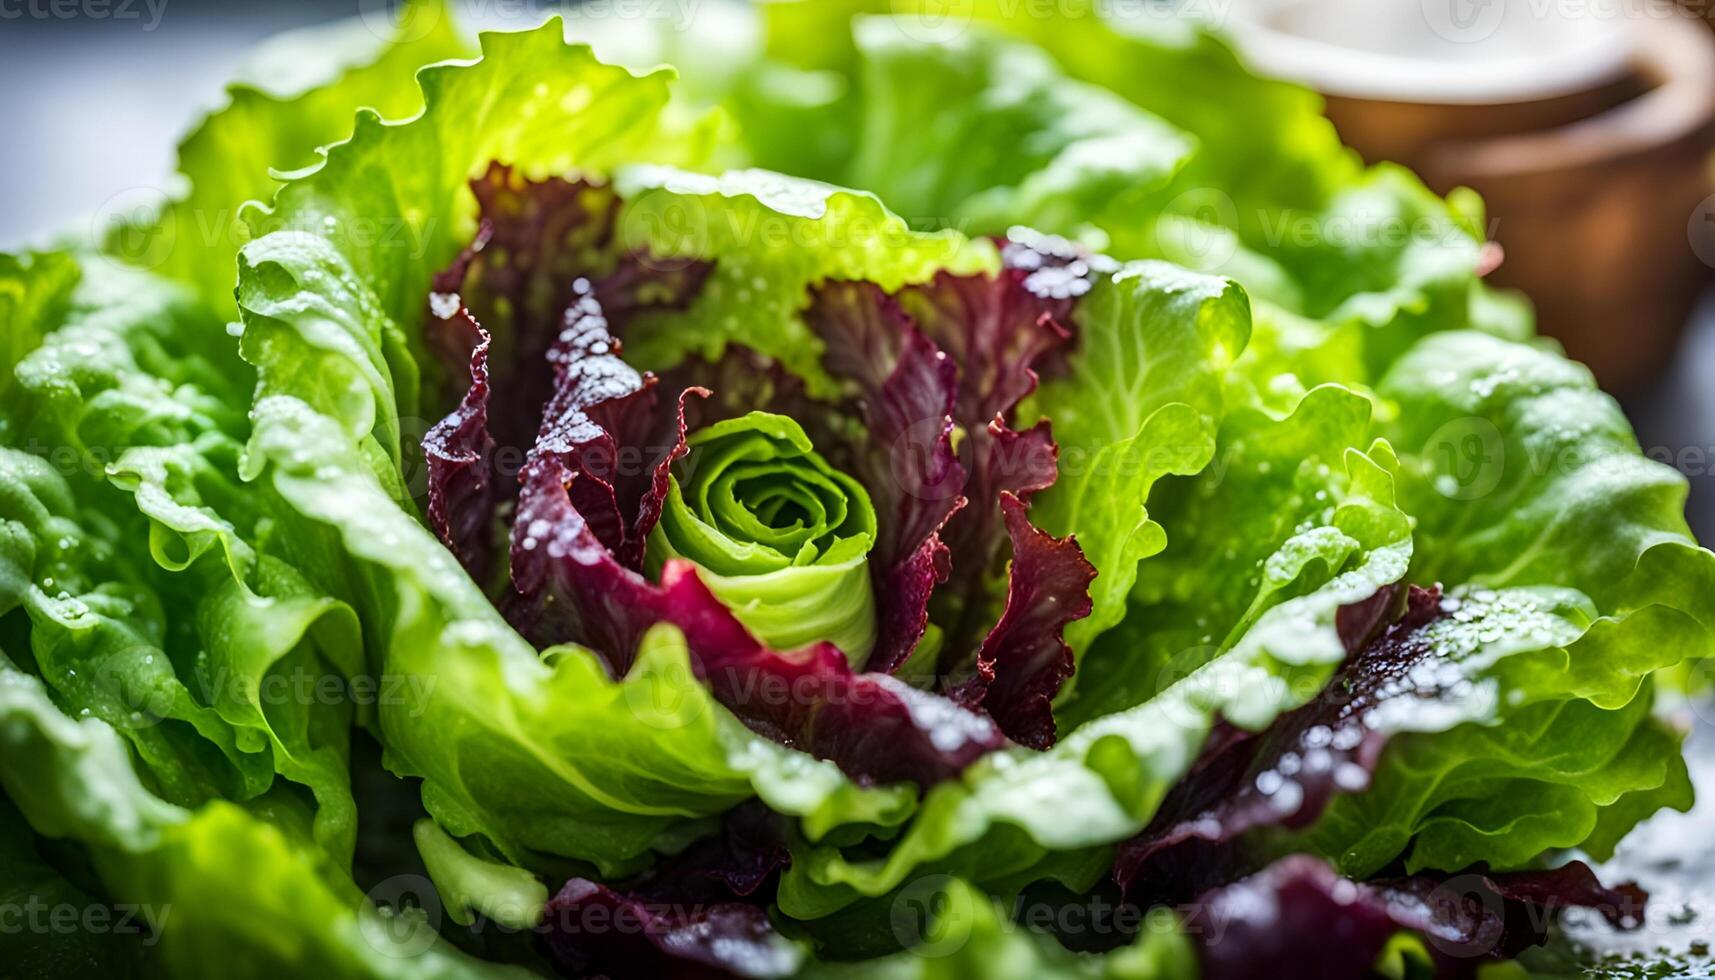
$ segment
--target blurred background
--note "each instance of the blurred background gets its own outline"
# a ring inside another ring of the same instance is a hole
[[[1537,302],[1543,331],[1558,338],[1626,403],[1647,452],[1691,477],[1691,522],[1706,541],[1715,535],[1715,280],[1715,0],[1108,0],[1176,7],[1221,24],[1259,70],[1301,81],[1323,92],[1341,134],[1368,159],[1404,161],[1440,191],[1467,184],[1482,192],[1490,207],[1490,232],[1506,255],[1492,279],[1525,290]],[[393,0],[252,0],[0,0],[0,123],[0,180],[7,189],[0,213],[0,248],[89,225],[91,220],[169,187],[176,142],[202,111],[214,106],[249,47],[276,32],[358,15],[386,24]],[[576,0],[465,0],[463,22],[487,26],[535,20]],[[702,0],[654,0],[665,16],[684,16]]]

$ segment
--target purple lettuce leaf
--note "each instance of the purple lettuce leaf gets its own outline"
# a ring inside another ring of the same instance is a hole
[[[1111,259],[1087,253],[1064,239],[1033,235],[1026,241],[1002,241],[1002,268],[996,276],[940,274],[927,283],[902,289],[898,302],[922,332],[960,367],[953,417],[967,439],[961,450],[969,474],[964,493],[973,505],[950,522],[945,535],[961,578],[990,571],[1002,538],[1001,494],[1009,492],[1028,502],[1030,493],[1051,486],[1056,478],[1056,450],[1048,432],[1020,434],[1011,431],[1018,405],[1037,388],[1039,365],[1058,371],[1075,340],[1070,325],[1077,300],[1091,289],[1093,275],[1117,268]]]
[[[894,672],[908,659],[929,626],[928,599],[950,572],[949,553],[939,531],[966,502],[961,492],[966,473],[953,447],[953,412],[957,380],[957,366],[916,329],[894,300],[873,283],[835,281],[816,289],[805,318],[826,344],[825,364],[833,376],[849,380],[856,388],[856,413],[865,424],[864,450],[852,454],[854,471],[868,490],[878,516],[878,539],[869,559],[876,596],[879,636],[866,666],[872,671]]]
[[[802,955],[775,931],[763,907],[743,902],[698,903],[660,902],[617,891],[585,879],[573,878],[549,901],[542,926],[543,940],[562,975],[573,977],[631,977],[668,978],[783,977],[796,973]]]
[[[466,306],[493,336],[492,356],[494,388],[493,433],[500,446],[528,447],[554,383],[543,358],[556,336],[562,314],[574,300],[574,284],[612,274],[618,259],[612,240],[620,201],[611,188],[581,180],[550,179],[531,182],[509,166],[495,162],[470,185],[479,208],[479,229],[471,244],[432,283],[431,307]],[[455,371],[468,344],[431,315],[428,331],[429,343]]]
[[[581,878],[568,881],[550,905],[542,926],[543,939],[560,970],[571,975],[643,976],[782,975],[796,959],[795,951],[776,936],[762,905],[789,859],[784,819],[753,799],[734,808],[723,817],[719,832],[698,840],[622,888],[609,888]]]
[[[1096,573],[1071,538],[1056,538],[1030,524],[1025,505],[1018,497],[1005,492],[1001,503],[1014,554],[1005,611],[985,640],[976,660],[977,676],[960,688],[960,695],[974,706],[984,707],[1013,741],[1044,750],[1054,743],[1056,732],[1052,706],[1054,695],[1074,670],[1073,652],[1062,640],[1066,624],[1089,614],[1091,603],[1088,591]]]
[[[462,306],[442,319],[449,334],[456,327],[470,339],[469,356],[470,387],[456,409],[427,432],[422,444],[427,472],[428,514],[431,526],[478,582],[486,579],[492,557],[495,496],[493,465],[495,444],[488,427],[489,380],[488,373],[489,337]]]
[[[1224,723],[1200,755],[1193,772],[1170,793],[1149,828],[1117,849],[1114,878],[1128,892],[1166,899],[1205,886],[1216,875],[1245,873],[1246,852],[1234,842],[1245,833],[1263,827],[1303,828],[1317,820],[1337,793],[1360,791],[1368,786],[1388,739],[1364,723],[1367,714],[1418,665],[1437,654],[1432,644],[1421,642],[1420,629],[1441,616],[1440,590],[1411,587],[1408,593],[1390,585],[1368,600],[1342,608],[1335,621],[1348,650],[1348,659],[1314,701],[1279,718],[1262,733],[1247,733]]]
[[[1391,939],[1402,931],[1419,934],[1438,978],[1472,978],[1484,963],[1513,957],[1527,948],[1542,944],[1555,917],[1569,907],[1595,908],[1618,925],[1633,926],[1640,921],[1647,895],[1633,885],[1605,889],[1586,865],[1575,862],[1557,870],[1507,875],[1464,874],[1448,878],[1424,875],[1359,883],[1340,877],[1325,861],[1295,854],[1253,876],[1212,890],[1181,910],[1187,929],[1196,937],[1203,980],[1249,980],[1256,977],[1290,980],[1368,976]]]
[[[758,800],[750,799],[724,814],[719,832],[694,842],[678,854],[662,860],[633,890],[652,897],[709,901],[770,895],[776,875],[790,862],[786,828],[788,821]]]
[[[827,642],[788,654],[770,650],[754,639],[698,579],[693,565],[670,561],[662,574],[663,618],[680,626],[690,642],[693,664],[706,679],[717,698],[757,732],[839,765],[849,776],[861,782],[914,782],[924,787],[955,776],[972,762],[1005,744],[1004,737],[989,720],[939,696],[922,692],[886,674],[853,672],[843,653]]]
[[[935,599],[946,641],[933,668],[943,686],[967,704],[984,704],[1012,739],[1045,749],[1055,738],[1049,705],[1071,671],[1071,655],[1059,640],[1064,623],[1088,613],[1088,566],[1074,541],[1022,554],[1019,543],[1052,540],[1029,526],[1023,510],[1031,493],[1051,485],[1057,477],[1057,449],[1046,421],[1021,433],[1009,427],[1018,403],[1037,386],[1035,362],[1066,346],[1071,335],[1059,322],[1089,285],[1090,265],[1080,258],[1047,256],[1027,247],[1008,245],[1009,266],[993,277],[943,275],[892,297],[870,283],[830,282],[816,290],[806,319],[825,343],[828,372],[853,386],[868,448],[860,466],[882,518],[883,542],[871,558],[882,634],[869,669],[896,672],[907,662],[929,623],[929,603]],[[992,596],[1003,526],[1015,547],[1005,608]],[[956,575],[959,584],[936,599],[937,588]],[[1017,515],[1002,514],[1007,498],[1017,504]],[[998,611],[1004,623],[982,638]],[[963,431],[955,452],[953,430]]]
[[[535,470],[543,467],[561,476],[572,502],[596,536],[626,568],[641,569],[648,535],[658,518],[669,486],[670,465],[686,453],[685,401],[706,394],[706,389],[688,388],[663,406],[656,377],[638,373],[622,360],[622,344],[611,334],[604,310],[588,283],[582,283],[580,293],[565,313],[562,329],[547,354],[556,386],[545,411],[540,431],[524,467],[524,483],[530,485]]]
[[[585,180],[526,180],[509,166],[496,163],[470,184],[479,208],[478,234],[450,266],[434,278],[425,330],[428,342],[456,378],[463,370],[478,329],[491,337],[486,367],[493,374],[487,423],[494,443],[518,454],[531,445],[556,384],[549,357],[569,308],[593,294],[615,334],[632,315],[649,309],[682,307],[695,297],[713,266],[708,262],[660,260],[644,253],[621,251],[614,232],[621,201],[610,187]],[[518,482],[515,463],[510,471],[492,467],[488,480],[495,503],[513,498]]]
[[[1037,387],[1036,360],[1067,343],[1071,335],[1052,315],[1064,304],[1043,301],[1023,287],[1024,271],[1004,268],[997,277],[939,274],[930,283],[904,289],[899,302],[922,332],[958,366],[958,381],[952,416],[965,435],[961,450],[968,474],[963,490],[971,505],[949,523],[945,536],[960,574],[983,575],[991,569],[1001,536],[1000,494],[1008,492],[1027,500],[1030,493],[1050,486],[1057,476],[1052,441],[1045,431],[1023,442],[1010,428],[1017,404]],[[1014,452],[996,451],[1003,440]]]

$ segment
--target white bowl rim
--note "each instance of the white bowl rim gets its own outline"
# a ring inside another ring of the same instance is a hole
[[[1242,13],[1239,7],[1226,25],[1227,33],[1256,71],[1304,83],[1326,94],[1350,98],[1426,104],[1489,105],[1541,101],[1598,88],[1625,76],[1634,62],[1637,31],[1618,30],[1592,35],[1582,42],[1535,56],[1450,60],[1378,52],[1294,34]]]

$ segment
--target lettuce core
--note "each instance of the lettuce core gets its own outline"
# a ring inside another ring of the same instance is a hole
[[[820,641],[832,642],[858,664],[875,646],[877,631],[875,604],[869,581],[868,556],[876,541],[877,518],[867,492],[855,480],[831,467],[815,450],[800,424],[787,416],[756,411],[703,428],[686,440],[691,452],[671,482],[661,519],[648,543],[648,563],[653,571],[674,557],[697,563],[709,588],[759,639],[780,649],[793,649]]]

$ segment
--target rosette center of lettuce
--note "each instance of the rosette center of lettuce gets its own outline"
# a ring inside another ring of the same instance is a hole
[[[876,539],[876,514],[864,487],[823,460],[798,422],[783,415],[753,412],[705,427],[686,440],[690,452],[673,475],[660,521],[649,540],[648,561],[653,572],[670,558],[685,558],[698,565],[708,586],[759,639],[782,650],[822,641],[832,642],[856,663],[869,654],[877,639],[877,624],[867,560]]]

